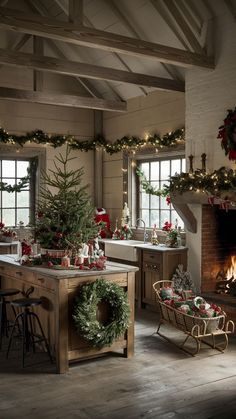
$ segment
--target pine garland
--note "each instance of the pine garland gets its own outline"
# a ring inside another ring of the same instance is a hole
[[[95,282],[86,284],[81,287],[79,296],[75,299],[74,311],[73,318],[79,333],[95,347],[100,348],[111,345],[115,339],[125,333],[129,325],[130,309],[127,296],[122,287],[114,283],[106,281],[103,279],[97,279]],[[102,300],[108,302],[111,308],[109,323],[105,325],[99,322],[96,317],[97,307]]]
[[[74,138],[76,137],[69,135],[48,135],[40,130],[30,132],[25,135],[8,134],[3,128],[0,128],[0,143],[9,144],[16,144],[23,147],[26,143],[47,144],[55,148],[59,147],[67,143],[72,148],[78,150],[87,152],[91,150],[95,150],[101,148],[107,153],[111,155],[127,149],[136,149],[146,145],[150,145],[156,148],[171,147],[181,142],[184,142],[184,129],[179,129],[166,134],[162,138],[157,134],[151,135],[146,139],[133,136],[125,136],[113,142],[107,140],[101,135],[96,136],[94,139],[88,140],[79,140]]]
[[[21,178],[19,182],[17,184],[13,185],[8,184],[4,182],[0,182],[0,191],[5,191],[11,193],[16,192],[20,192],[26,188],[29,184],[29,176],[24,176],[26,177]]]
[[[141,184],[146,193],[153,195],[160,196],[166,196],[171,193],[175,193],[177,192],[181,194],[189,191],[206,193],[208,195],[212,195],[216,196],[220,194],[220,192],[232,192],[236,194],[236,170],[230,169],[225,167],[221,167],[221,168],[209,174],[204,172],[200,170],[197,170],[193,173],[183,173],[174,175],[170,177],[169,185],[164,185],[163,189],[158,189],[154,188],[146,178],[144,174],[139,170],[137,170],[137,174],[140,178]]]

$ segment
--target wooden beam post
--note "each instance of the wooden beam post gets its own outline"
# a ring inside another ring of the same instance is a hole
[[[95,207],[102,208],[103,206],[103,151],[101,148],[97,150],[95,150],[94,157],[94,201]],[[94,113],[94,134],[95,136],[103,133],[103,112],[101,111],[95,110]]]
[[[41,71],[34,70],[33,75],[33,90],[36,91],[42,91],[43,89],[43,72]],[[43,56],[44,55],[44,51],[43,38],[33,36],[33,50],[34,54]]]

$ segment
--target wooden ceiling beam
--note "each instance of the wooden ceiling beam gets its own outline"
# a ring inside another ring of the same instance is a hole
[[[214,69],[214,59],[204,54],[199,54],[153,43],[99,30],[56,20],[51,18],[42,17],[37,15],[29,15],[15,10],[4,8],[0,8],[0,28],[6,29],[18,32],[28,33],[39,36],[54,39],[79,45],[111,51],[135,56],[155,59],[163,62],[175,64],[186,67],[190,67],[195,66]]]
[[[126,102],[108,100],[91,98],[72,95],[57,94],[53,93],[39,92],[27,90],[13,89],[12,88],[0,87],[0,99],[4,99],[32,103],[37,103],[57,106],[61,106],[77,108],[83,108],[101,110],[121,112],[127,111]]]
[[[198,53],[201,54],[203,53],[203,50],[199,42],[192,31],[190,27],[185,20],[182,15],[175,3],[171,0],[165,0],[164,3],[165,6],[168,10],[171,15],[186,38],[190,45],[193,50]]]
[[[74,78],[80,85],[84,87],[87,92],[93,97],[102,99],[102,96],[89,81],[80,78],[75,76]],[[38,13],[42,16],[45,16],[48,12],[44,5],[40,3],[36,0],[32,1],[33,0],[25,0],[28,5],[34,12]],[[67,59],[66,55],[63,53],[61,49],[53,39],[46,39],[46,41],[50,46],[51,49],[55,52],[57,56],[63,59]]]
[[[68,12],[69,17],[69,21],[75,23],[83,25],[83,0],[69,0],[69,14]]]
[[[170,79],[157,77],[149,75],[137,73],[132,73],[120,70],[104,67],[95,66],[90,64],[86,64],[73,61],[68,61],[46,56],[42,56],[19,52],[8,51],[4,49],[0,49],[0,63],[7,65],[26,68],[34,70],[38,70],[67,75],[84,77],[94,79],[107,80],[146,86],[153,87],[163,90],[184,91],[184,82]]]

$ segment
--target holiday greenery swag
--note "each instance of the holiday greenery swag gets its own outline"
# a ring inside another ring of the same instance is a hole
[[[229,160],[236,160],[236,106],[234,110],[229,109],[223,125],[219,127],[219,130],[218,137],[216,137],[221,139],[221,147],[224,149],[226,157],[228,154]]]
[[[84,173],[83,168],[73,170],[68,168],[68,164],[75,158],[69,157],[70,151],[67,146],[65,157],[59,154],[54,162],[54,168],[43,174],[43,181],[40,193],[40,200],[38,207],[35,231],[35,237],[43,248],[49,249],[66,250],[71,256],[76,256],[84,244],[97,237],[100,227],[94,222],[94,209],[91,204],[87,191],[88,185],[81,186],[82,178]]]
[[[71,148],[83,151],[97,150],[97,148],[101,148],[106,152],[111,155],[127,149],[136,149],[148,144],[158,149],[161,148],[174,146],[180,142],[184,142],[184,129],[178,129],[172,132],[167,133],[162,137],[157,134],[150,135],[148,138],[142,138],[134,136],[125,136],[113,142],[106,140],[101,134],[90,140],[79,140],[70,135],[48,135],[40,130],[27,133],[23,135],[8,134],[3,128],[0,128],[0,143],[9,144],[17,144],[21,146],[25,145],[26,143],[47,144],[53,146],[54,148],[59,147],[67,143]]]
[[[222,166],[221,168],[211,173],[207,173],[201,170],[197,170],[193,173],[181,173],[170,177],[169,185],[165,184],[162,189],[158,189],[152,186],[150,182],[146,178],[143,172],[137,169],[137,173],[144,191],[149,194],[159,196],[166,196],[167,201],[169,201],[169,194],[181,193],[180,194],[191,191],[199,193],[200,192],[204,193],[208,196],[220,197],[224,193],[224,200],[228,200],[228,196],[236,194],[236,170],[230,169]]]
[[[116,339],[125,332],[129,325],[130,309],[126,293],[124,291],[120,286],[114,283],[106,281],[103,279],[97,279],[95,282],[83,285],[80,290],[80,293],[75,301],[73,318],[79,333],[95,347],[101,348],[105,346],[110,346],[113,342]],[[110,316],[106,324],[100,323],[97,319],[97,310],[98,304],[103,301],[109,304],[110,310]]]

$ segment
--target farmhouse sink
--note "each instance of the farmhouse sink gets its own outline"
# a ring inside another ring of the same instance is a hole
[[[138,253],[137,248],[141,245],[145,245],[142,241],[134,240],[104,240],[105,250],[105,255],[108,257],[125,260],[130,261],[134,261],[134,262],[138,261]]]

